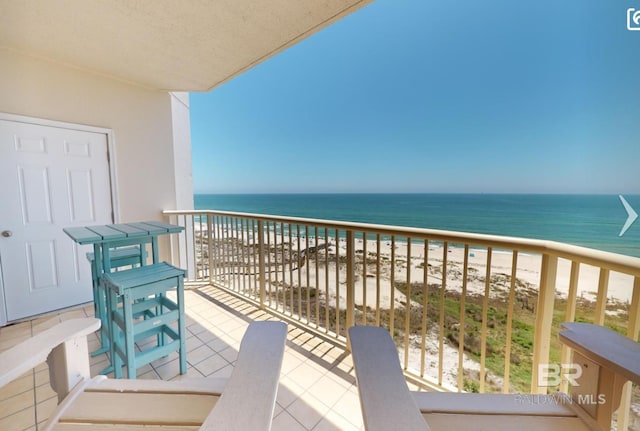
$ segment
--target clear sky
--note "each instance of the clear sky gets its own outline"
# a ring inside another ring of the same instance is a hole
[[[640,8],[638,0],[542,0],[523,2],[508,0],[379,0],[206,94],[191,93],[191,116],[194,192],[200,193],[433,192],[640,194],[640,31],[627,30],[627,8]]]

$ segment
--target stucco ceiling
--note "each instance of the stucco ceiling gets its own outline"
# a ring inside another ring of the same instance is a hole
[[[0,0],[0,47],[122,80],[149,88],[176,91],[207,91],[237,75],[370,2],[372,0]]]

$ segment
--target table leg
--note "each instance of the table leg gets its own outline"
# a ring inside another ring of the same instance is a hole
[[[158,237],[154,235],[151,239],[152,253],[152,260],[153,264],[157,264],[159,260],[158,249]],[[167,341],[167,337],[164,332],[157,335],[157,341],[158,345],[164,346]],[[163,310],[161,305],[156,308],[156,315],[161,315]],[[160,294],[155,296],[161,298],[165,295]]]
[[[184,283],[183,276],[178,277],[177,295],[178,311],[179,311],[178,318],[178,327],[180,342],[179,358],[180,364],[180,374],[186,374],[187,370],[186,351],[186,325],[185,321],[184,298]]]
[[[95,274],[91,274],[95,277],[94,284],[94,307],[96,316],[94,317],[101,319],[101,327],[100,331],[101,347],[90,354],[93,356],[97,356],[106,352],[109,351],[109,339],[108,334],[109,328],[108,324],[109,324],[104,287],[102,277],[103,272],[102,253],[100,244],[93,244],[94,252],[94,259],[92,263]]]
[[[115,348],[113,340],[114,336],[116,336],[116,332],[114,332],[114,325],[112,319],[112,307],[117,307],[117,296],[111,293],[111,289],[107,289],[102,278],[101,281],[106,307],[106,333],[108,341],[108,347],[110,358],[109,356],[110,363],[107,367],[100,371],[99,374],[106,375],[114,371],[114,360]]]
[[[151,241],[152,245],[152,251],[153,257],[152,255],[153,262],[154,264],[158,263],[159,259],[158,252],[158,240],[157,236],[153,236]]]

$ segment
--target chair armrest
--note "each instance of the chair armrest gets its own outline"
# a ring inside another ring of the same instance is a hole
[[[640,344],[631,339],[605,327],[586,323],[569,322],[562,324],[563,329],[559,333],[559,338],[562,343],[602,366],[607,368],[623,377],[636,383],[640,384]]]
[[[365,429],[369,431],[398,430],[416,430],[427,431],[429,428],[420,411],[407,385],[401,368],[397,349],[388,331],[384,328],[371,326],[354,326],[349,329],[349,333]]]
[[[287,325],[281,322],[263,321],[250,324],[242,340],[237,361],[231,376],[224,388],[221,396],[199,430],[242,430],[251,431],[270,430],[274,411],[280,373],[283,360],[287,329]]]
[[[2,387],[48,359],[49,355],[60,346],[64,346],[68,344],[75,344],[79,338],[83,338],[86,348],[86,336],[100,328],[100,320],[92,318],[83,318],[64,321],[30,338],[7,350],[0,353],[0,387]],[[88,357],[86,353],[84,358],[77,359],[86,361],[88,370]]]
[[[640,384],[640,344],[612,330],[602,326],[584,323],[571,322],[562,324],[563,329],[559,333],[559,340],[573,350],[573,360],[579,367],[579,372],[571,386],[571,397],[588,414],[598,422],[602,429],[610,429],[613,413],[620,405],[624,385],[628,380]]]

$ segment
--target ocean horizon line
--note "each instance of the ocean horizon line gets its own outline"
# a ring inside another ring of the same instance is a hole
[[[202,209],[319,219],[465,232],[555,241],[623,254],[640,257],[640,222],[633,224],[622,236],[618,236],[628,216],[618,194],[533,194],[511,193],[294,193],[221,194],[194,194],[194,209]],[[625,199],[633,208],[640,208],[640,195],[625,194]]]
[[[640,196],[640,192],[636,193],[603,193],[581,192],[197,192],[193,192],[194,196],[210,195],[233,196],[237,195],[241,196],[246,195],[475,195],[497,196],[506,195],[539,196],[617,196],[621,195],[626,196]]]

